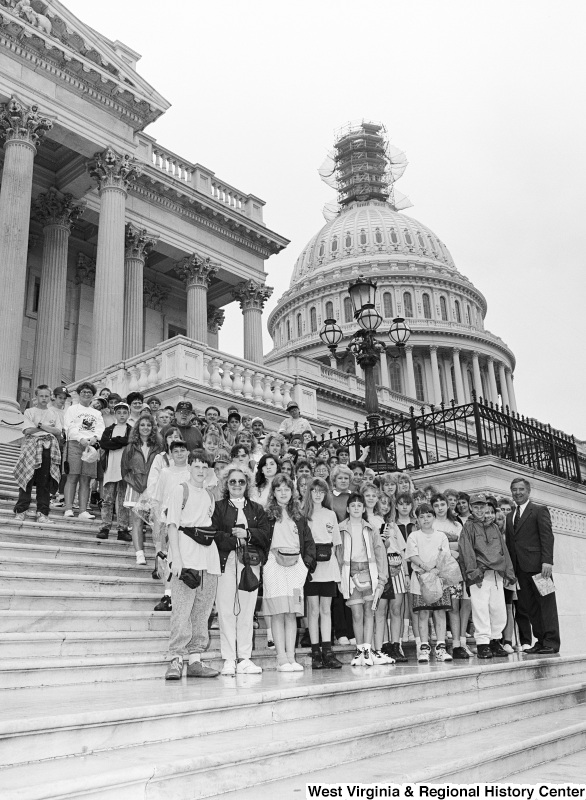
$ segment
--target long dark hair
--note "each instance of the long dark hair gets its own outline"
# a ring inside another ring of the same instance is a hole
[[[279,458],[270,454],[264,454],[259,461],[255,476],[255,484],[260,491],[266,484],[267,480],[262,470],[266,464],[267,460],[271,459],[277,464],[277,474],[281,473],[281,464]]]
[[[458,522],[456,516],[450,507],[446,497],[444,494],[437,492],[431,497],[431,503],[432,507],[436,501],[442,501],[446,503],[447,507],[447,512],[446,516],[449,521],[453,523]]]
[[[299,520],[302,516],[298,494],[295,485],[287,475],[281,473],[275,476],[273,480],[270,488],[266,510],[267,516],[271,519],[279,521],[282,519],[282,508],[277,501],[274,493],[276,488],[285,483],[291,490],[291,497],[286,508],[287,512],[292,519]]]
[[[138,446],[140,447],[142,441],[140,436],[139,429],[141,423],[146,420],[151,426],[151,431],[146,442],[149,448],[154,447],[160,447],[160,439],[153,420],[150,415],[146,415],[140,417],[132,428],[129,437],[129,444]]]
[[[332,509],[331,494],[330,488],[325,480],[319,477],[310,479],[306,489],[301,508],[303,515],[309,520],[313,519],[314,505],[311,495],[312,489],[316,487],[323,489],[324,493],[324,497],[322,503],[322,507],[330,510]]]

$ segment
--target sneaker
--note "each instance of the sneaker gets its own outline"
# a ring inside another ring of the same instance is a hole
[[[435,653],[434,653],[436,661],[453,661],[452,656],[446,649],[445,644],[440,644],[435,647]]]
[[[322,654],[319,650],[318,652],[312,654],[312,661],[311,665],[312,669],[324,669],[325,666]]]
[[[508,654],[514,654],[514,650],[511,644],[505,642],[502,646],[504,651]]]
[[[136,564],[142,566],[146,566],[146,559],[144,555],[144,553],[136,553]]]
[[[323,665],[325,669],[341,669],[343,665],[341,661],[338,660],[331,649],[327,649],[322,651],[322,657]]]
[[[278,664],[276,669],[280,672],[291,672],[295,671],[293,668],[292,664],[288,662],[282,664]]]
[[[90,505],[98,505],[100,501],[100,495],[98,491],[92,491],[90,497]]]
[[[92,514],[87,511],[86,511],[79,513],[78,518],[80,520],[89,521],[95,519],[95,515]]]
[[[220,626],[219,625],[219,620],[217,616],[214,616],[213,618],[209,629],[212,630],[219,630]]]
[[[268,649],[273,650],[275,649],[275,645],[273,640],[268,640],[267,643],[267,647]]]
[[[165,675],[165,680],[179,680],[182,678],[183,668],[183,659],[179,657],[175,657],[170,662]]]
[[[26,518],[26,517],[25,513],[15,513],[14,516],[15,521],[24,522]]]
[[[419,650],[418,659],[418,663],[428,663],[430,659],[430,653],[431,649],[428,643],[422,643]]]
[[[102,540],[107,540],[109,536],[109,528],[106,527],[102,527],[96,535],[96,538]]]
[[[364,656],[363,661],[363,666],[374,666],[374,661],[372,657],[371,649],[370,645],[362,647]]]
[[[468,660],[470,657],[468,651],[464,647],[458,646],[460,647],[454,647],[452,651],[452,655],[453,659],[464,660]]]
[[[524,652],[532,649],[532,645],[530,644],[523,644],[520,649]]]
[[[467,652],[469,657],[474,657],[474,652],[466,645],[463,649]]]
[[[490,649],[492,653],[493,657],[508,657],[509,653],[503,648],[499,641],[495,639],[496,640],[491,640],[490,645]]]
[[[63,508],[65,504],[63,500],[57,500],[57,499],[50,502],[50,507],[54,509]]]
[[[188,664],[186,672],[187,677],[206,678],[212,678],[216,677],[220,674],[219,671],[207,666],[200,661],[197,661],[191,664]]]
[[[379,651],[373,650],[370,653],[370,657],[374,665],[389,665],[395,663],[393,658]]]
[[[337,638],[337,644],[341,646],[348,646],[350,643],[348,637],[344,636]]]
[[[355,645],[357,644],[356,639],[357,638],[353,637],[349,639],[349,644],[351,645]]]
[[[350,663],[351,666],[364,666],[364,654],[362,649],[357,649],[355,655],[352,659]]]
[[[236,672],[236,662],[233,660],[225,660],[223,667],[220,674],[224,676],[234,676]]]
[[[301,672],[304,671],[304,667],[299,663],[295,661],[291,662],[290,661],[291,671],[297,672]]]
[[[154,607],[154,611],[172,611],[172,605],[171,596],[167,595],[164,595],[157,605]]]
[[[311,641],[309,632],[306,628],[305,630],[300,638],[299,647],[304,648],[311,648]]]
[[[249,659],[244,659],[237,664],[236,669],[236,674],[259,674],[263,672],[262,667],[255,664]]]
[[[48,515],[40,514],[39,513],[37,520],[38,524],[45,524],[53,525],[55,524],[54,520],[50,519]]]
[[[390,646],[390,652],[385,653],[395,662],[398,663],[407,663],[408,660],[401,648],[400,643],[392,643]]]
[[[493,655],[490,646],[487,644],[477,644],[477,657],[481,659],[492,659]]]
[[[73,510],[69,509],[64,512],[64,518],[72,518],[74,517],[74,513]]]
[[[119,528],[117,535],[117,540],[120,541],[130,542],[132,541],[132,537],[129,531],[127,530],[120,530]]]

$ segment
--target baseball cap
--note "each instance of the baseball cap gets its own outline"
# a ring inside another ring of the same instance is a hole
[[[234,411],[228,414],[228,422],[232,419],[236,419],[241,422],[241,416],[238,412]]]
[[[157,396],[153,396],[149,398],[148,397],[147,404],[149,404],[154,401],[160,404],[161,406],[161,401],[159,397]]]
[[[53,395],[55,396],[59,395],[63,395],[66,397],[70,397],[70,395],[66,388],[62,386],[58,387],[53,390]]]
[[[251,425],[256,424],[254,423],[260,422],[263,426],[264,428],[264,421],[261,417],[257,416],[255,417],[253,417],[251,421]]]
[[[290,401],[287,406],[286,409],[288,411],[292,410],[294,408],[299,408],[298,404],[294,401]]]
[[[119,408],[123,408],[129,411],[130,413],[130,408],[128,404],[126,402],[120,401],[119,403],[118,401],[114,407],[114,411],[115,411]]]
[[[175,411],[193,411],[193,406],[191,402],[189,401],[182,401],[177,404]]]
[[[231,459],[227,451],[223,449],[218,449],[214,459],[214,463],[230,463]]]
[[[480,504],[486,504],[487,500],[486,495],[482,493],[475,493],[470,496],[469,505]]]

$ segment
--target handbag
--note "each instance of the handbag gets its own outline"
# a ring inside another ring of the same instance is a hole
[[[330,560],[332,555],[333,543],[316,543],[316,562],[326,562]]]
[[[300,551],[289,548],[278,548],[274,552],[276,563],[284,567],[291,567],[296,565],[300,556]]]
[[[182,581],[191,589],[196,589],[201,583],[201,571],[190,568],[182,568],[179,578]]]
[[[215,539],[216,530],[211,528],[203,527],[180,527],[179,530],[181,531],[191,539],[197,543],[205,547],[209,547]]]
[[[244,545],[237,547],[237,554],[238,560],[242,565],[259,566],[262,562],[262,558],[260,550],[256,545],[245,544]]]
[[[260,587],[260,580],[253,570],[250,558],[251,558],[249,551],[250,547],[246,544],[242,544],[242,558],[243,568],[241,572],[238,588],[240,590],[248,592],[254,592]],[[260,554],[259,556],[259,564],[260,562]]]

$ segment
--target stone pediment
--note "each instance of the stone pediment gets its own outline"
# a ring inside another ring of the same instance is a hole
[[[57,0],[0,0],[0,46],[9,48],[30,63],[30,53],[52,67],[49,71],[54,80],[66,82],[69,88],[75,90],[77,84],[88,99],[110,108],[119,115],[120,109],[135,131],[141,130],[161,115],[171,105],[149,85],[132,66],[141,57],[123,44],[112,42],[82,22]]]

